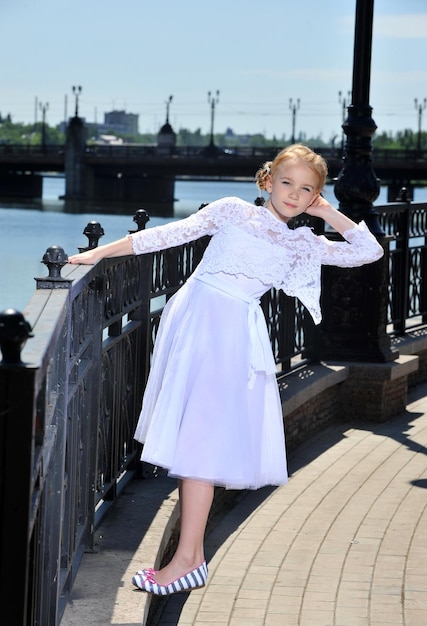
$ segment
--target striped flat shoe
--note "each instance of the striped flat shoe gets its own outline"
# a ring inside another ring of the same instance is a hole
[[[164,586],[158,584],[154,578],[154,571],[144,570],[136,573],[132,578],[132,583],[141,590],[160,596],[169,595],[176,593],[190,591],[204,587],[207,580],[208,570],[205,560],[201,565],[185,575]]]
[[[136,575],[141,576],[145,578],[149,576],[152,577],[159,571],[157,570],[156,570],[150,567],[151,568],[146,568],[142,570],[137,571],[136,574]]]

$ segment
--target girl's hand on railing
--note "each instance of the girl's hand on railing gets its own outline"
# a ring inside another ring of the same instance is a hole
[[[92,249],[82,253],[68,257],[68,263],[73,264],[87,264],[89,265],[94,264],[99,260],[95,253],[97,249]]]
[[[133,250],[130,236],[125,237],[105,245],[90,249],[85,252],[75,255],[69,257],[68,262],[72,264],[95,264],[99,259],[106,258],[124,256],[133,255]]]

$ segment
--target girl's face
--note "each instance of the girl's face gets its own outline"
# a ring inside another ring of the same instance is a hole
[[[319,182],[316,173],[306,164],[300,160],[293,161],[285,161],[280,164],[276,170],[267,187],[270,197],[266,204],[267,208],[280,219],[285,222],[294,217],[304,212],[312,202],[316,199],[319,194]]]

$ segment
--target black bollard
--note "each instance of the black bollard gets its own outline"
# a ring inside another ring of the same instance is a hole
[[[41,262],[45,264],[48,267],[49,273],[48,277],[35,278],[37,285],[37,289],[58,289],[69,288],[72,281],[61,277],[61,271],[63,266],[67,264],[68,260],[68,256],[63,249],[63,248],[57,245],[52,245],[46,251]]]
[[[68,257],[64,251],[62,247],[55,245],[49,247],[43,257],[42,262],[48,267],[49,273],[49,278],[56,278],[60,277],[61,270],[63,266],[67,263]]]
[[[90,221],[86,226],[83,232],[83,234],[87,236],[88,240],[88,247],[78,247],[79,253],[81,253],[98,247],[99,239],[104,235],[104,231],[100,223],[95,221]]]
[[[28,338],[33,337],[31,326],[20,312],[12,308],[0,312],[0,348],[2,353],[3,359],[0,363],[0,365],[22,365],[21,356],[22,349]]]
[[[146,225],[150,219],[150,218],[146,210],[142,208],[139,208],[135,213],[133,219],[133,220],[137,225],[137,229],[135,230],[128,230],[129,234],[132,234],[139,231],[144,230],[145,230]]]
[[[396,199],[396,202],[402,202],[411,203],[411,198],[408,189],[405,187],[401,187],[401,188],[398,195]]]

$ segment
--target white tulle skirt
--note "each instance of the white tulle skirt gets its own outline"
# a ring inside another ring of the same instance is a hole
[[[142,460],[167,469],[170,476],[203,480],[231,489],[256,488],[266,485],[279,485],[287,481],[286,459],[282,412],[270,344],[263,314],[258,302],[236,287],[222,284],[215,274],[211,281],[193,277],[174,295],[165,307],[156,339],[152,365],[134,438],[143,443]]]

